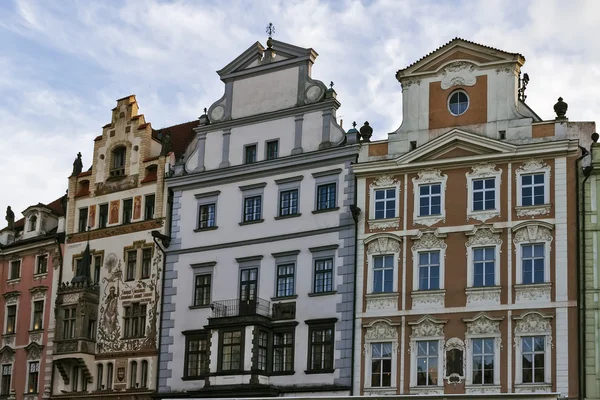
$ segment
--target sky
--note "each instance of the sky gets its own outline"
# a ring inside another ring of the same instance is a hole
[[[342,106],[337,115],[347,130],[354,119],[359,125],[368,120],[374,129],[374,139],[384,139],[402,123],[401,88],[394,73],[456,37],[524,55],[527,61],[521,71],[530,74],[526,103],[544,119],[554,119],[553,105],[561,95],[569,105],[567,116],[573,121],[597,121],[600,102],[600,44],[596,37],[600,23],[600,1],[594,0],[501,0],[331,0],[172,1],[161,0],[77,1],[1,0],[0,9],[0,227],[6,225],[3,217],[7,205],[11,205],[18,219],[28,205],[50,202],[64,194],[77,151],[83,154],[84,171],[90,167],[94,138],[102,133],[101,127],[108,123],[117,99],[135,93],[141,111],[155,129],[193,120],[223,95],[224,85],[215,73],[257,41],[266,42],[265,26],[270,22],[275,25],[274,39],[315,50],[319,55],[312,70],[312,77],[328,84],[332,80]]]

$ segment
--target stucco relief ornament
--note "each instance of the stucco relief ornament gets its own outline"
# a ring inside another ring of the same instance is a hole
[[[33,300],[37,300],[44,299],[46,295],[47,287],[43,286],[45,287],[35,287],[31,289],[30,290]]]
[[[4,295],[6,302],[7,305],[12,305],[17,304],[20,294],[19,292],[9,292]]]
[[[426,319],[417,325],[413,327],[413,335],[410,337],[422,337],[439,336],[443,336],[443,324],[439,323],[435,323],[429,319]]]
[[[380,254],[393,252],[392,253],[400,253],[400,245],[399,241],[395,240],[394,238],[386,237],[380,237],[375,240],[369,242],[367,249],[367,254],[379,253]]]
[[[2,353],[0,357],[0,361],[2,364],[6,364],[11,363],[14,361],[14,352],[7,349],[5,349]]]
[[[496,290],[472,290],[467,292],[467,305],[474,304],[484,302],[491,302],[500,303],[500,296],[501,288]]]
[[[444,90],[448,89],[454,86],[473,86],[476,82],[476,78],[474,74],[475,66],[473,64],[462,61],[456,61],[445,67],[442,73],[443,77],[441,83],[441,88]]]
[[[551,296],[551,283],[550,283],[546,285],[527,285],[523,287],[516,287],[516,301],[549,301]]]
[[[495,229],[494,229],[492,225],[481,225],[475,227],[472,232],[468,233],[469,238],[465,245],[468,248],[475,246],[497,245],[501,245],[502,241],[500,238],[500,231]]]
[[[376,323],[372,326],[367,329],[365,336],[365,340],[381,340],[379,339],[398,340],[398,332],[396,327],[392,326],[385,322],[381,321]]]
[[[419,78],[409,78],[401,81],[401,86],[403,90],[408,88],[414,84],[419,85],[420,85],[421,81],[421,79]]]
[[[520,333],[528,333],[547,332],[551,332],[551,326],[549,318],[545,317],[538,313],[530,312],[517,322],[515,330]]]
[[[395,179],[388,175],[383,175],[376,178],[374,182],[370,184],[370,188],[378,187],[395,186],[399,186],[399,183],[397,179]]]
[[[518,173],[529,173],[542,172],[546,172],[550,173],[551,167],[546,164],[543,160],[535,159],[531,159],[522,164],[516,171]]]
[[[538,242],[540,241],[551,242],[553,239],[551,231],[546,227],[536,224],[532,224],[518,230],[515,234],[513,241],[516,244],[523,242]]]
[[[423,249],[435,249],[437,248],[442,249],[446,249],[447,245],[442,239],[437,237],[435,232],[425,232],[421,231],[419,236],[413,238],[415,244],[410,248],[414,252]]]
[[[470,334],[488,334],[497,333],[501,330],[499,330],[500,321],[494,321],[483,315],[474,321],[467,323],[467,332]]]
[[[34,345],[28,350],[27,355],[27,360],[37,360],[41,358],[41,350],[39,346],[35,345]]]
[[[80,297],[80,293],[68,293],[70,294],[65,294],[63,297],[63,304],[67,304],[76,303],[79,301]]]
[[[398,304],[397,294],[393,294],[395,295],[383,297],[367,298],[366,307],[367,311],[378,310],[385,310],[390,309],[397,310]]]
[[[41,340],[41,333],[31,333],[29,336],[30,342],[40,342]]]

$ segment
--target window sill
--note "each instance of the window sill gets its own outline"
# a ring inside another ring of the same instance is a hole
[[[198,309],[209,309],[211,308],[211,304],[206,304],[208,305],[195,305],[189,306],[190,311],[191,310]]]
[[[472,305],[496,305],[500,304],[501,286],[482,286],[480,287],[469,287],[465,289],[465,293],[467,298],[466,302],[467,306]]]
[[[552,384],[543,382],[545,383],[522,383],[514,385],[515,389],[515,393],[524,393],[547,392],[551,392],[552,388]]]
[[[194,232],[198,232],[209,231],[218,229],[218,226],[211,226],[213,227],[200,228],[194,229]]]
[[[337,211],[341,208],[339,207],[334,207],[332,208],[322,209],[318,210],[314,210],[313,209],[312,214],[319,214],[329,212]]]
[[[311,297],[318,297],[325,296],[334,295],[338,292],[334,290],[334,291],[321,292],[315,293],[308,293],[308,296]]]
[[[309,375],[316,374],[327,374],[334,373],[335,371],[335,369],[327,369],[325,370],[304,370],[305,374]]]
[[[548,282],[543,283],[529,284],[517,284],[514,286],[515,290],[515,303],[549,302],[551,299],[552,283]]]
[[[441,221],[445,222],[446,217],[445,214],[439,214],[437,215],[430,215],[418,216],[413,219],[413,225],[424,225],[429,227]]]
[[[521,206],[516,206],[515,209],[517,217],[532,217],[551,214],[550,213],[552,205],[550,204],[541,204],[543,205]]]
[[[365,296],[366,302],[366,312],[374,310],[378,311],[385,310],[389,310],[398,311],[398,304],[399,292],[386,292],[384,293],[370,293]]]
[[[260,220],[256,220],[241,222],[238,224],[241,226],[255,224],[261,223],[264,222],[264,219],[258,219]]]
[[[443,290],[425,290],[413,291],[411,292],[412,304],[412,309],[430,309],[445,308],[445,296],[446,290],[442,289]]]
[[[429,395],[444,394],[444,387],[442,386],[436,386],[430,385],[432,386],[420,386],[410,387],[409,389],[409,393],[412,394],[421,394],[425,395],[425,394]]]
[[[209,375],[201,375],[197,376],[193,376],[181,377],[181,380],[184,381],[192,381],[203,380]]]
[[[493,384],[483,384],[479,385],[473,384],[465,385],[465,394],[497,394],[501,393],[501,386]]]
[[[400,223],[400,218],[390,218],[386,219],[370,219],[366,222],[368,222],[369,229],[381,229],[394,228],[399,229]]]
[[[21,279],[20,276],[19,278],[15,278],[7,280],[6,283],[9,285],[15,285],[19,283],[20,283]]]
[[[297,299],[298,297],[297,293],[296,295],[276,297],[271,297],[271,301],[277,301],[290,300]]]
[[[492,209],[488,210],[480,210],[474,211],[472,210],[468,211],[467,216],[467,221],[470,219],[474,219],[482,222],[486,222],[486,221],[495,217],[500,216],[500,210],[496,209]]]
[[[278,216],[273,219],[277,220],[286,219],[292,218],[299,217],[303,214],[299,213],[295,213],[297,214],[293,214],[282,216]]]
[[[48,272],[46,272],[42,273],[34,274],[33,277],[34,280],[40,280],[44,279],[48,276]]]

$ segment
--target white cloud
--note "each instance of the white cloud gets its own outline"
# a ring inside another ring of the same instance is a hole
[[[367,119],[375,129],[375,138],[381,138],[402,124],[401,88],[394,73],[457,36],[511,52],[521,52],[527,59],[524,69],[531,77],[527,102],[544,119],[554,118],[552,107],[560,94],[569,104],[568,116],[573,120],[594,120],[600,101],[596,96],[600,80],[600,45],[593,34],[600,21],[600,1],[570,1],[568,8],[559,0],[532,0],[515,6],[505,0],[467,1],[319,1],[227,1],[214,2],[141,0],[121,2],[64,1],[59,4],[29,0],[18,0],[10,7],[0,7],[0,34],[12,37],[15,42],[0,43],[0,116],[3,122],[0,152],[0,170],[6,171],[0,196],[0,212],[10,203],[18,211],[33,203],[50,201],[63,193],[75,154],[81,150],[87,169],[93,147],[92,140],[109,120],[116,99],[135,92],[145,117],[157,128],[194,119],[224,93],[216,72],[257,40],[265,42],[264,28],[269,21],[275,23],[277,39],[305,47],[313,47],[320,55],[313,69],[313,77],[327,83],[332,79],[342,106],[338,113],[347,128],[354,119],[360,126]]]

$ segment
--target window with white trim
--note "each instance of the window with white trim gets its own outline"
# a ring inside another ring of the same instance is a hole
[[[476,385],[481,384],[494,384],[494,372],[495,364],[494,366],[495,352],[495,338],[477,338],[471,340],[472,352],[472,384]]]
[[[521,244],[521,267],[522,277],[521,282],[524,284],[532,284],[545,282],[544,270],[545,268],[545,243],[536,243],[534,244]]]
[[[441,214],[441,183],[437,183],[433,184],[425,184],[419,185],[419,216],[428,216],[437,215]]]
[[[521,175],[521,206],[533,206],[546,204],[545,195],[545,175],[541,172],[536,174],[527,174]]]
[[[28,368],[28,393],[38,393],[39,371],[40,364],[39,361],[30,361]]]
[[[436,290],[440,289],[440,251],[424,251],[418,253],[418,277],[419,283],[418,290]]]
[[[387,342],[383,343],[371,343],[371,387],[391,387],[392,383],[391,375],[392,375],[392,342]]]
[[[373,256],[373,293],[389,293],[394,291],[393,287],[394,285],[394,256],[392,255]]]
[[[517,386],[530,384],[545,385],[550,386],[552,382],[551,362],[552,352],[552,330],[550,321],[552,317],[544,315],[536,311],[530,311],[521,316],[512,317],[515,319],[515,366],[516,370],[515,383]]]
[[[549,285],[551,252],[553,237],[552,232],[553,226],[549,224],[539,221],[527,221],[518,225],[513,228],[516,257],[516,285],[545,284]],[[518,292],[515,300],[519,301],[520,296]],[[547,292],[547,298],[550,294],[549,286]]]
[[[469,107],[469,97],[465,91],[461,90],[457,90],[452,92],[448,98],[448,109],[453,116],[459,116],[465,113]]]
[[[364,343],[365,365],[363,378],[365,391],[371,389],[380,394],[395,394],[397,385],[398,351],[398,327],[384,320],[378,320],[365,327]]]
[[[400,188],[401,184],[400,181],[391,176],[383,175],[374,180],[369,186],[369,210],[368,223],[369,229],[399,228],[400,224],[399,212]]]
[[[466,338],[467,344],[467,372],[466,383],[468,388],[471,385],[493,385],[497,388],[489,388],[491,394],[495,391],[500,384],[500,354],[501,350],[500,345],[501,341],[500,324],[503,318],[489,316],[485,314],[480,314],[476,317],[471,319],[463,319],[467,326]]]
[[[533,159],[523,163],[516,171],[515,175],[517,194],[517,200],[516,211],[518,217],[527,217],[544,215],[548,215],[551,209],[550,202],[550,184],[551,168],[541,160]]]
[[[545,336],[527,336],[521,338],[522,375],[522,383],[541,383],[545,382],[545,344],[546,340]]]
[[[473,271],[474,275],[473,280],[473,287],[495,286],[495,266],[496,262],[495,258],[496,252],[496,247],[473,248]]]
[[[392,188],[382,189],[375,190],[375,219],[379,219],[396,218],[396,190]]]
[[[447,175],[443,175],[441,171],[436,169],[427,169],[419,172],[417,177],[412,178],[414,200],[413,223],[430,226],[445,219],[446,214],[445,207],[445,193],[446,189]]]
[[[473,180],[473,195],[472,210],[477,211],[492,210],[496,209],[495,182],[495,178],[487,178],[483,179],[479,179]]]
[[[417,348],[416,363],[416,380],[417,386],[438,386],[439,368],[439,340],[427,340],[425,341],[416,341]]]
[[[11,382],[12,372],[12,364],[5,364],[3,365],[2,366],[2,378],[0,386],[0,395],[4,396],[8,396],[10,393]]]
[[[485,222],[489,219],[500,215],[500,187],[502,171],[493,164],[484,164],[473,165],[470,171],[466,174],[468,195],[467,219],[473,219]]]

